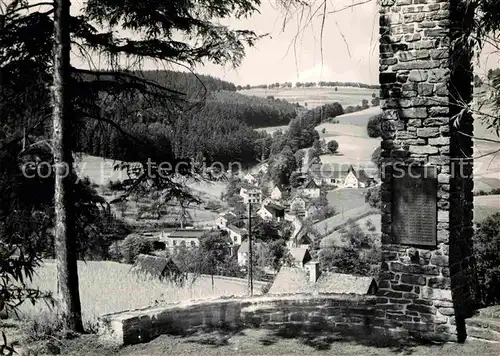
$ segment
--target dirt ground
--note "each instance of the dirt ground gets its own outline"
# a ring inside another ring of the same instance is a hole
[[[84,356],[111,355],[129,356],[184,355],[222,356],[257,355],[386,355],[434,355],[439,356],[500,355],[500,344],[487,343],[471,340],[459,345],[454,343],[419,345],[408,343],[403,344],[396,342],[387,343],[383,340],[348,341],[335,334],[328,334],[317,336],[313,338],[303,337],[288,337],[284,335],[278,335],[273,332],[260,329],[247,329],[235,335],[217,332],[200,334],[188,337],[161,336],[148,343],[123,347],[113,346],[100,340],[94,335],[85,336],[59,344],[54,341],[39,343],[37,355],[48,354],[48,350],[55,352],[59,351],[61,355],[80,355]]]

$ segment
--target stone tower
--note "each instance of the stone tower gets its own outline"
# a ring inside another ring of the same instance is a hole
[[[472,79],[471,52],[467,46],[458,41],[463,33],[469,30],[472,14],[467,12],[461,1],[441,0],[380,0],[380,76],[382,107],[384,112],[382,142],[382,262],[377,303],[378,313],[375,326],[392,332],[432,339],[463,341],[466,335],[464,321],[474,310],[476,289],[472,255],[472,187],[472,118],[459,102],[471,103],[472,95]]]

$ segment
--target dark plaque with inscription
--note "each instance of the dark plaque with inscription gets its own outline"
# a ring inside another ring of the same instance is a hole
[[[395,242],[406,245],[425,246],[436,246],[437,226],[437,172],[435,167],[427,166],[417,166],[407,165],[394,167],[392,179],[392,233]]]

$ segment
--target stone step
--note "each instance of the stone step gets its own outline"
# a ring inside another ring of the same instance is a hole
[[[500,319],[488,318],[479,315],[466,320],[467,331],[467,335],[474,338],[479,339],[491,341],[500,343]]]

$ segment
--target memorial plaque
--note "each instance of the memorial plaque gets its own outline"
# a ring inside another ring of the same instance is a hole
[[[392,178],[392,233],[395,242],[406,245],[425,246],[436,246],[437,228],[437,172],[435,167],[425,166],[416,166],[408,165],[398,167],[394,170]]]

